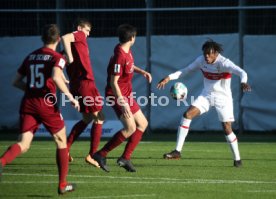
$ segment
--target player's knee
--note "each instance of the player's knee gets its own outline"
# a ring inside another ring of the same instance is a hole
[[[126,129],[126,133],[129,135],[130,135],[134,133],[136,129],[136,125],[134,124],[127,127],[129,128]]]
[[[232,133],[232,127],[231,123],[227,122],[223,123],[222,124],[223,128],[225,132],[225,134],[229,134]]]
[[[58,134],[55,134],[53,137],[55,142],[58,147],[59,148],[66,147],[66,142],[67,144],[66,140],[66,136],[62,136]]]
[[[103,123],[105,119],[104,114],[100,111],[97,116],[98,123]]]
[[[30,148],[30,144],[21,144],[19,143],[21,149],[21,153],[26,153],[29,149]]]
[[[82,119],[84,123],[85,122],[87,124],[91,123],[93,119],[92,117],[86,117]]]
[[[103,115],[102,111],[98,111],[100,112],[93,113],[92,118],[93,116],[94,123],[99,124],[103,124],[105,119],[104,114]]]
[[[148,122],[149,121],[145,120],[136,127],[143,132],[145,131],[148,126]]]

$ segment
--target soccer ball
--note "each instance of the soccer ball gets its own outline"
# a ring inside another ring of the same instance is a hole
[[[182,83],[181,82],[177,82],[171,87],[170,92],[170,93],[173,99],[178,100],[182,100],[186,99],[188,91],[186,86]]]

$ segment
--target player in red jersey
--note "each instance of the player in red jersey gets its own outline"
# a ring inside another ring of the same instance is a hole
[[[147,128],[148,122],[141,110],[139,106],[133,98],[132,89],[132,81],[133,73],[136,72],[141,74],[147,78],[150,83],[152,79],[151,74],[135,66],[131,48],[135,41],[137,31],[135,27],[127,24],[123,24],[118,27],[119,43],[114,50],[114,54],[111,58],[107,70],[108,74],[106,90],[106,98],[113,104],[112,106],[124,127],[114,135],[110,141],[92,157],[97,161],[102,169],[108,172],[110,172],[106,164],[106,157],[109,152],[122,143],[125,139],[129,138],[128,142],[122,155],[117,161],[118,165],[130,172],[134,172],[136,171],[130,160],[132,153],[140,141],[145,130]]]
[[[68,162],[65,126],[60,112],[58,108],[55,104],[56,86],[67,96],[75,108],[79,110],[79,102],[73,98],[66,85],[64,75],[62,71],[65,65],[65,61],[64,57],[55,51],[60,39],[60,35],[58,27],[55,24],[45,25],[43,32],[42,39],[44,46],[36,50],[27,56],[17,72],[13,85],[26,92],[22,100],[20,110],[20,131],[19,142],[10,146],[0,158],[0,171],[2,171],[5,165],[12,162],[19,155],[28,151],[36,131],[41,123],[43,124],[52,135],[57,146],[56,158],[58,167],[59,179],[58,193],[63,194],[74,190],[76,185],[67,183],[66,178],[68,171]],[[22,81],[26,76],[28,81]]]
[[[99,167],[98,163],[92,158],[93,154],[96,152],[99,145],[102,132],[102,125],[104,121],[104,116],[102,112],[102,104],[103,106],[102,98],[96,87],[89,54],[89,50],[87,40],[92,27],[90,22],[85,19],[78,19],[76,23],[76,31],[62,36],[62,40],[69,64],[67,67],[67,73],[69,77],[70,83],[70,90],[74,96],[79,97],[80,109],[81,114],[82,112],[82,120],[75,124],[70,133],[67,139],[67,144],[69,152],[72,144],[92,121],[93,119],[93,124],[91,130],[91,135],[90,150],[88,155],[86,156],[85,161],[90,164],[94,166]],[[73,159],[69,153],[69,162],[73,161]],[[89,100],[94,102],[92,103],[88,103]]]

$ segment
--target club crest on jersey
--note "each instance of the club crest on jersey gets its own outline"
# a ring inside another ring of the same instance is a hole
[[[115,64],[114,71],[116,73],[120,73],[120,67],[121,69],[120,64]]]

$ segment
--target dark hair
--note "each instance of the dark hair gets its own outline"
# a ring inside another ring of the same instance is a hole
[[[120,43],[125,43],[131,40],[132,37],[136,36],[137,32],[136,26],[135,28],[134,26],[127,24],[123,24],[119,26],[117,30],[119,38]]]
[[[49,25],[45,25],[43,28],[42,34],[41,38],[44,44],[53,44],[58,41],[58,40],[60,36],[60,31],[57,25],[55,24],[47,24]]]
[[[89,20],[85,18],[80,18],[76,19],[76,20],[74,24],[74,29],[77,29],[78,27],[79,26],[84,27],[86,25],[90,27],[92,26]]]
[[[208,39],[202,46],[202,51],[205,53],[210,53],[212,49],[213,51],[214,49],[214,51],[219,53],[223,52],[222,44],[220,44],[216,42],[211,39]]]

